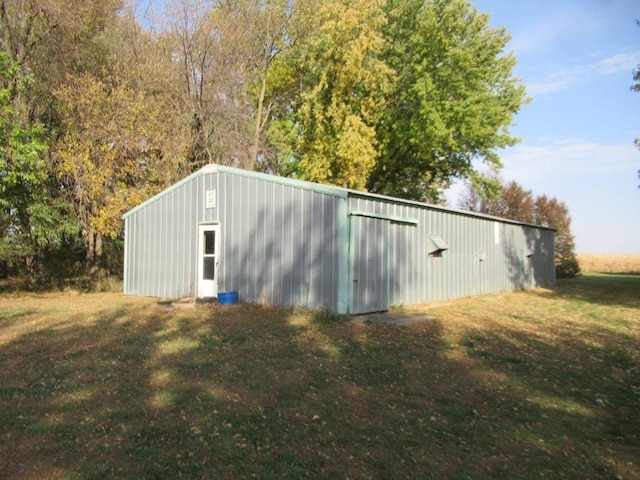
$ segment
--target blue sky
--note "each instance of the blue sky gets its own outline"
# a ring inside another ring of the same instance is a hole
[[[505,166],[501,174],[506,181],[514,180],[537,195],[546,194],[565,202],[569,208],[578,253],[640,254],[640,181],[636,173],[640,166],[640,152],[633,143],[640,134],[640,93],[631,92],[632,72],[640,63],[640,28],[634,21],[640,17],[640,3],[635,0],[520,0],[516,2],[500,0],[471,0],[479,11],[489,13],[493,27],[505,26],[512,38],[507,50],[513,51],[518,61],[515,73],[526,87],[532,102],[524,106],[516,117],[512,133],[521,139],[521,144],[499,152]],[[460,188],[453,188],[447,195],[455,207]]]

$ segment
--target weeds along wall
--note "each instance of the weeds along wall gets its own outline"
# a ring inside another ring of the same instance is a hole
[[[362,313],[385,310],[394,305],[405,305],[506,290],[551,286],[555,284],[553,230],[491,217],[413,202],[210,164],[124,215],[125,229],[124,294],[170,298],[197,297],[201,248],[198,242],[198,226],[217,225],[219,237],[216,270],[217,291],[237,291],[240,301],[286,306],[298,305],[341,312]]]

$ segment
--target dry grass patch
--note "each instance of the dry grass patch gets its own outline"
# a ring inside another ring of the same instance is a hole
[[[165,310],[149,300],[124,298],[115,294],[77,295],[18,295],[0,298],[0,477],[8,479],[163,478],[519,478],[640,478],[640,420],[637,414],[640,404],[640,321],[638,317],[640,277],[628,276],[589,276],[561,282],[557,289],[494,295],[422,307],[435,320],[404,326],[359,323],[332,314],[244,305]]]
[[[606,273],[629,274],[640,274],[640,254],[636,255],[615,255],[593,254],[579,254],[577,256],[582,271],[586,273]]]

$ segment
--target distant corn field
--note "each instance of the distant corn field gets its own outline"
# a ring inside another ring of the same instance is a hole
[[[617,273],[640,274],[640,254],[634,255],[615,255],[593,254],[579,254],[578,259],[582,272],[589,273]]]

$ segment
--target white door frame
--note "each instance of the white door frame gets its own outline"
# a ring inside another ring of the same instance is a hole
[[[201,224],[198,226],[197,273],[197,292],[196,296],[199,298],[217,298],[218,294],[218,269],[220,250],[220,241],[219,224]]]

